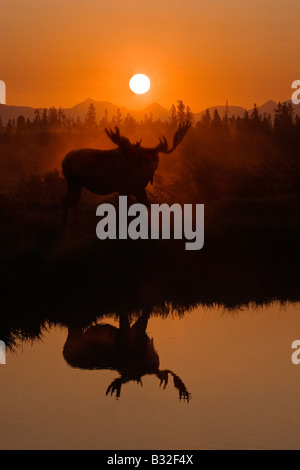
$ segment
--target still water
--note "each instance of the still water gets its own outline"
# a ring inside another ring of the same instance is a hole
[[[0,366],[1,385],[0,392],[1,414],[0,449],[227,449],[300,449],[300,366],[291,364],[292,341],[300,338],[300,304],[273,304],[262,307],[248,307],[241,310],[229,311],[220,307],[199,307],[180,316],[150,316],[146,328],[147,335],[152,338],[159,360],[159,370],[171,370],[191,396],[190,400],[179,400],[179,390],[174,385],[171,373],[166,388],[160,387],[160,380],[154,373],[142,376],[142,384],[131,381],[122,385],[119,398],[106,392],[109,386],[120,375],[114,370],[90,370],[70,366],[62,353],[68,333],[67,328],[51,327],[40,340],[31,343],[19,343],[16,349],[7,353],[7,364]],[[107,317],[98,321],[118,326],[117,320]]]

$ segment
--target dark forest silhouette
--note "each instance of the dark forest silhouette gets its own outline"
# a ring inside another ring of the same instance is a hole
[[[261,116],[255,104],[251,113],[246,112],[242,118],[230,116],[228,112],[221,119],[216,109],[212,116],[208,110],[199,121],[194,123],[182,148],[160,166],[159,177],[156,182],[155,190],[163,193],[164,197],[177,195],[177,203],[189,199],[199,200],[226,199],[234,197],[250,198],[262,198],[299,192],[300,171],[299,154],[300,118],[294,112],[291,104],[279,103],[275,111],[275,118],[272,122],[270,115]],[[0,169],[3,177],[1,183],[1,192],[7,192],[18,180],[32,174],[38,175],[57,169],[60,173],[63,156],[72,149],[85,147],[102,148],[111,148],[105,132],[105,128],[118,126],[122,135],[126,135],[132,143],[143,138],[144,145],[155,144],[157,136],[164,135],[170,140],[178,125],[194,118],[189,107],[179,100],[176,107],[172,106],[169,121],[153,120],[152,116],[145,116],[144,120],[139,122],[129,115],[123,117],[120,111],[109,121],[106,114],[101,120],[97,119],[95,108],[92,102],[84,122],[65,116],[62,109],[36,110],[35,117],[32,121],[21,116],[17,120],[10,121],[4,126],[0,123],[0,150],[1,158]]]

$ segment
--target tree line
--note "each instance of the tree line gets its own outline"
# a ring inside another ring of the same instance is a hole
[[[58,108],[53,107],[35,110],[33,119],[26,118],[22,114],[16,119],[9,119],[5,125],[0,114],[0,133],[12,134],[39,131],[55,132],[60,131],[95,131],[108,126],[115,126],[127,128],[131,130],[139,126],[150,126],[154,124],[165,125],[174,127],[186,121],[191,121],[199,131],[204,130],[245,130],[258,131],[267,133],[273,130],[275,133],[294,129],[299,130],[300,124],[300,119],[299,115],[295,115],[293,107],[290,102],[278,103],[274,110],[275,116],[273,121],[270,114],[260,114],[255,103],[251,112],[246,111],[242,117],[229,114],[227,109],[222,118],[216,108],[213,113],[208,109],[204,112],[199,120],[195,121],[194,115],[189,105],[185,105],[182,100],[177,100],[177,105],[172,104],[169,119],[163,122],[161,119],[154,119],[152,113],[144,115],[144,120],[137,120],[129,113],[124,116],[118,107],[116,114],[109,120],[107,108],[104,111],[104,115],[98,120],[95,105],[91,103],[84,119],[76,118],[66,115],[62,108]]]
[[[300,154],[299,149],[300,127],[300,118],[295,114],[291,103],[278,103],[274,112],[274,119],[269,115],[262,115],[256,105],[242,116],[231,115],[227,109],[222,117],[216,108],[212,113],[207,109],[197,121],[189,106],[181,100],[171,106],[169,120],[154,119],[153,115],[146,115],[139,121],[129,114],[125,115],[118,109],[115,115],[109,118],[107,110],[99,120],[94,104],[91,103],[84,119],[66,116],[62,109],[51,108],[42,110],[36,110],[33,119],[25,119],[23,115],[4,124],[0,118],[0,170],[5,176],[4,180],[16,179],[18,175],[51,171],[56,167],[60,172],[62,157],[73,148],[87,147],[104,148],[112,144],[107,139],[104,129],[118,126],[121,133],[134,142],[142,137],[144,146],[154,145],[163,134],[171,145],[174,133],[178,125],[188,120],[194,122],[183,144],[170,158],[161,157],[155,187],[165,191],[167,187],[170,194],[177,197],[179,188],[183,198],[192,191],[197,199],[207,200],[225,197],[248,197],[293,193],[300,193]]]

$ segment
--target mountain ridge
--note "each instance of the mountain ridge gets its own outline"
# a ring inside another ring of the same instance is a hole
[[[118,108],[124,117],[129,114],[139,121],[144,119],[145,115],[150,116],[155,120],[160,119],[164,121],[168,120],[170,116],[170,110],[155,102],[139,110],[131,110],[123,106],[119,106],[108,101],[101,101],[95,100],[90,97],[70,108],[61,108],[66,116],[76,119],[79,117],[83,121],[89,109],[90,104],[93,103],[95,107],[97,119],[102,119],[107,111],[107,117],[109,120],[117,113]],[[36,109],[42,110],[46,108],[35,108],[28,106],[8,105],[0,104],[0,114],[3,124],[7,123],[9,119],[17,119],[21,114],[26,119],[32,120]],[[233,106],[217,105],[201,110],[203,111],[193,113],[195,121],[200,120],[203,114],[209,109],[211,118],[216,108],[222,118],[228,109],[230,116],[242,117],[247,110],[250,114],[252,110],[241,106]],[[278,103],[270,99],[257,108],[261,115],[270,114],[273,120],[275,112],[274,110]],[[300,116],[300,107],[293,104],[294,112]],[[292,100],[287,100],[284,102],[288,103]]]

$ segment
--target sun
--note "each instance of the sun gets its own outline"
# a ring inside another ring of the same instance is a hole
[[[142,74],[136,74],[131,78],[129,82],[129,86],[132,91],[137,94],[143,94],[147,92],[150,88],[150,80],[146,75]]]

